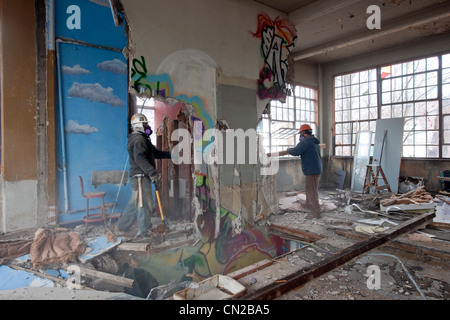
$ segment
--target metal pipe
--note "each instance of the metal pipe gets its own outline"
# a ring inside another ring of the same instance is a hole
[[[65,212],[69,211],[68,185],[67,178],[67,174],[66,151],[65,141],[64,124],[63,106],[62,89],[61,70],[60,55],[60,41],[56,39],[56,45],[57,67],[58,86],[59,104],[59,108],[60,130],[61,144],[62,152],[61,150],[62,170],[63,174],[64,196]]]
[[[368,255],[377,256],[384,256],[391,257],[395,259],[399,262],[403,269],[422,297],[423,299],[427,300],[426,296],[424,294],[414,279],[408,271],[405,266],[400,259],[396,256],[390,254],[380,253],[368,253]]]

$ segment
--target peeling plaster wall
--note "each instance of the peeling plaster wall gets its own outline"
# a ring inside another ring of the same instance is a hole
[[[8,232],[32,228],[37,226],[37,183],[33,180],[29,180],[13,182],[9,182],[2,179],[1,183],[2,195],[1,194],[2,202],[2,214],[0,215],[2,228],[0,231],[6,233]]]
[[[125,15],[129,25],[130,35],[130,62],[131,92],[138,95],[163,97],[168,102],[172,104],[171,99],[183,100],[195,112],[188,115],[201,119],[206,129],[214,128],[218,119],[227,121],[230,129],[256,129],[261,113],[269,99],[262,99],[257,96],[258,81],[261,77],[264,60],[262,53],[262,34],[265,30],[265,19],[283,22],[286,17],[279,12],[251,1],[216,0],[166,1],[122,0]],[[200,166],[196,168],[210,175],[211,196],[216,200],[216,213],[219,220],[220,206],[228,202],[235,213],[243,214],[246,221],[252,222],[262,211],[268,215],[275,207],[272,202],[276,201],[276,188],[273,183],[264,188],[265,192],[258,191],[268,179],[262,179],[259,175],[259,165],[240,165]],[[234,197],[228,195],[230,187],[241,196],[241,201],[233,202]]]
[[[6,232],[37,226],[37,146],[36,123],[36,81],[37,77],[35,21],[35,1],[19,0],[1,0],[0,5],[0,44],[3,48],[0,59],[1,85],[1,195],[2,200],[0,230]]]

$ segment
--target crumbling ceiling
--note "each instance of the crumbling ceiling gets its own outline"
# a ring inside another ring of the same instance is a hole
[[[288,15],[289,20],[296,26],[298,36],[293,54],[296,61],[303,60],[315,63],[327,63],[366,54],[372,52],[400,46],[432,37],[437,37],[450,32],[450,2],[443,0],[420,1],[416,0],[344,0],[340,1],[328,0],[253,0],[259,3],[278,10]],[[381,29],[369,29],[366,22],[372,14],[367,8],[373,4],[380,8]]]

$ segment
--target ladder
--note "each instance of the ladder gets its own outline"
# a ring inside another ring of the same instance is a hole
[[[363,195],[369,189],[373,187],[374,189],[374,193],[379,193],[380,191],[385,189],[391,192],[390,185],[389,185],[385,175],[380,165],[369,164],[367,166],[365,179],[363,189]],[[377,182],[382,179],[384,182],[384,184],[380,185]]]

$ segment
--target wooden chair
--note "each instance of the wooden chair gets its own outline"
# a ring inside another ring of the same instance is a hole
[[[85,194],[84,189],[83,180],[81,176],[79,176],[80,185],[81,191],[82,196],[86,199],[86,214],[83,220],[87,226],[88,223],[91,223],[104,221],[106,227],[106,222],[105,205],[104,198],[106,194],[104,191],[90,192],[86,192]],[[101,213],[99,214],[94,214],[90,215],[89,212],[89,200],[95,198],[102,198]]]

